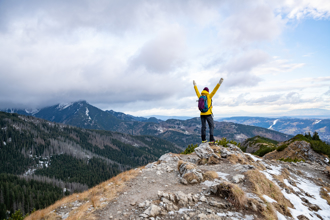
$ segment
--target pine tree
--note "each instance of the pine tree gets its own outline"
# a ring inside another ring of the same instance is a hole
[[[320,138],[317,132],[315,131],[312,138],[314,140],[320,140]]]

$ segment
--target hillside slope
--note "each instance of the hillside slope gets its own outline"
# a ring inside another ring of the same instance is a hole
[[[77,219],[81,218],[88,219],[218,219],[224,220],[235,219],[294,219],[298,220],[305,219],[330,219],[330,176],[328,171],[330,167],[313,162],[288,163],[283,161],[263,159],[241,151],[237,146],[230,144],[226,146],[211,146],[202,143],[192,154],[185,155],[165,154],[158,161],[141,168],[129,171],[107,181],[82,194],[76,194],[65,198],[45,209],[34,213],[26,220],[49,219]]]
[[[17,175],[21,178],[31,180],[48,183],[57,187],[61,190],[69,194],[77,191],[83,191],[124,171],[132,168],[141,166],[156,160],[165,153],[170,152],[178,152],[182,151],[170,142],[153,136],[133,136],[117,132],[83,129],[67,125],[60,124],[29,116],[0,112],[0,173]],[[5,199],[7,209],[13,211],[20,207],[18,204],[25,204],[23,213],[30,212],[33,208],[44,207],[44,205],[36,207],[37,202],[27,204],[28,197],[23,197],[19,191],[9,188],[6,178],[0,181],[0,185],[5,188],[0,188],[0,204]],[[45,195],[46,192],[40,192],[40,195]],[[39,194],[38,199],[43,200]],[[50,204],[48,200],[44,204]],[[57,194],[52,196],[58,198]],[[11,175],[7,178],[14,178]],[[61,192],[58,196],[62,196]]]

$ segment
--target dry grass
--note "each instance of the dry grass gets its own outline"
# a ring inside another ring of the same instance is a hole
[[[180,170],[181,165],[186,162],[182,161],[184,160],[179,160],[178,163],[177,169]]]
[[[140,167],[142,168],[130,170],[122,173],[84,192],[77,194],[73,194],[69,196],[65,197],[58,201],[54,204],[44,209],[35,212],[28,216],[25,220],[34,220],[45,219],[49,220],[58,218],[58,216],[52,211],[64,206],[70,206],[70,204],[78,200],[79,202],[83,203],[80,207],[71,211],[67,220],[80,219],[94,219],[92,212],[106,205],[101,206],[100,198],[104,198],[105,200],[109,201],[116,198],[118,192],[123,191],[126,182],[131,179],[136,177],[140,173],[138,172],[145,167]],[[93,206],[95,208],[90,212],[88,212],[89,207]]]
[[[210,147],[214,152],[215,153],[220,153],[221,148],[218,146],[214,145],[210,145]]]
[[[328,166],[325,168],[325,172],[328,176],[330,179],[330,166]]]
[[[281,182],[284,183],[284,179],[290,179],[290,172],[285,168],[283,168],[281,172],[281,175],[275,175],[275,178]]]
[[[190,170],[196,168],[196,165],[190,163],[188,164],[184,167],[188,170]]]
[[[217,185],[217,190],[216,195],[217,195],[222,198],[225,199],[231,203],[237,208],[239,208],[243,209],[245,206],[247,202],[247,200],[244,191],[238,186],[234,184],[225,181]]]
[[[203,159],[199,159],[197,162],[198,165],[204,165],[209,161],[205,158],[201,158]]]
[[[321,197],[327,201],[328,205],[330,205],[330,197],[329,192],[330,194],[330,188],[328,187],[322,187],[320,191],[320,193]]]
[[[192,163],[183,161],[181,160],[179,160],[178,163],[178,170],[180,174],[182,174],[187,172],[187,170],[191,170],[196,168],[196,165]]]
[[[212,155],[208,160],[207,163],[210,164],[220,164],[222,160],[220,157],[220,154],[218,159],[217,157],[216,157]]]
[[[215,179],[216,178],[218,178],[218,176],[217,172],[213,171],[208,171],[204,173],[203,172],[203,176],[204,180],[209,180],[211,181]]]
[[[289,207],[293,208],[293,205],[285,198],[280,189],[277,185],[268,179],[267,179],[265,175],[261,173],[257,170],[251,170],[246,172],[245,173],[246,177],[248,181],[252,184],[254,192],[267,204],[267,202],[263,197],[262,195],[266,195],[273,199],[277,201],[277,202],[276,206],[274,203],[276,210],[278,211],[284,215],[288,216],[292,216],[288,208]],[[265,216],[276,216],[276,214],[271,207],[261,214]],[[268,204],[272,207],[273,204]]]
[[[185,174],[184,173],[183,178],[187,180],[188,183],[190,183],[194,180],[198,180],[196,181],[199,182],[199,178],[192,172],[190,172]]]

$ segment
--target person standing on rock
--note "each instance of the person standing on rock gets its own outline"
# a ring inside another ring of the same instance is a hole
[[[212,99],[215,94],[222,83],[223,82],[223,78],[222,77],[211,93],[209,93],[209,91],[208,86],[204,88],[201,94],[200,94],[196,84],[194,80],[193,81],[194,88],[197,96],[199,99],[198,103],[199,101],[198,107],[201,112],[200,116],[202,125],[201,132],[202,143],[206,143],[206,121],[208,122],[210,133],[210,143],[215,143],[215,141],[213,133],[214,129],[214,125],[212,109]]]

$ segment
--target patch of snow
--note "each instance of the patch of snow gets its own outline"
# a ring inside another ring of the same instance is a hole
[[[183,214],[185,212],[189,212],[194,211],[194,209],[182,208],[177,211],[177,212],[181,214]]]
[[[201,183],[205,185],[208,187],[210,187],[218,183],[215,183],[217,182],[207,180]]]
[[[59,104],[57,108],[55,108],[60,110],[60,111],[65,109],[71,106],[73,103],[72,102],[70,103],[63,103]]]
[[[217,172],[218,176],[228,181],[227,177],[226,176],[230,174],[219,172]]]
[[[276,125],[276,124],[279,119],[275,119],[277,120],[274,120],[273,124],[267,129],[272,129],[273,126]]]
[[[6,142],[4,141],[3,142],[3,143],[6,147]]]
[[[266,201],[271,203],[276,202],[277,204],[277,201],[273,199],[266,195],[263,195],[263,197]]]
[[[161,133],[165,132],[163,131],[165,130],[161,127],[157,127],[157,130]]]
[[[23,176],[32,175],[33,175],[36,170],[37,169],[28,169],[23,175]]]
[[[328,163],[329,161],[329,159],[327,158],[325,158],[325,162]]]
[[[184,134],[191,134],[187,131],[185,131]]]
[[[170,215],[174,215],[174,211],[171,211],[167,213]]]
[[[87,116],[90,121],[91,119],[91,117],[89,115],[89,110],[86,106],[86,116]]]
[[[277,214],[278,220],[287,220],[287,218],[279,212],[277,210]]]
[[[232,212],[228,211],[230,212],[218,213],[217,214],[218,216],[231,217],[231,219],[235,220],[238,219],[236,220],[241,219],[251,219],[250,217],[252,216],[245,216],[244,218],[243,214],[236,212]],[[254,219],[253,217],[252,219]],[[246,218],[247,217],[249,218]]]
[[[318,123],[322,121],[323,120],[316,120],[312,125],[318,124]]]
[[[320,215],[324,219],[330,219],[330,208],[325,200],[320,197],[320,189],[321,187],[316,185],[312,182],[308,180],[298,176],[296,182],[297,187],[293,186],[289,183],[287,179],[284,180],[284,184],[291,186],[295,191],[300,193],[300,189],[308,189],[308,193],[312,195],[315,198],[308,198],[309,202],[317,205],[322,209],[316,212],[309,210],[307,206],[303,205],[302,200],[298,196],[293,193],[288,194],[284,189],[281,190],[283,195],[287,199],[293,204],[294,208],[289,208],[291,213],[294,218],[298,220],[297,216],[302,214],[306,216],[310,216],[314,219],[317,219],[316,213]],[[278,185],[271,175],[270,176],[271,171],[260,171],[265,174],[268,179],[272,181],[277,185]],[[277,173],[280,169],[280,167],[271,166],[275,168]],[[279,220],[286,219],[285,217],[281,219],[282,216],[279,215]]]
[[[41,110],[37,109],[25,109],[25,111],[26,113],[34,115],[35,114],[39,112]]]
[[[281,174],[281,169],[283,168],[279,165],[280,166],[270,165],[268,166],[272,169],[268,169],[264,171],[260,171],[263,173],[267,176],[267,174],[270,175],[268,174],[279,175]]]
[[[259,199],[258,195],[257,195],[253,193],[246,193],[246,196],[249,198],[254,198]]]
[[[249,153],[245,153],[245,154],[250,156],[254,161],[261,161],[263,160]]]
[[[69,213],[67,213],[63,215],[62,218],[63,219],[65,219],[69,217]]]

